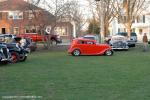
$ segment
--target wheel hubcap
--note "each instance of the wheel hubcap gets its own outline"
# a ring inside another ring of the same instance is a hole
[[[12,56],[12,60],[13,62],[17,62],[17,57],[14,53]]]
[[[106,52],[106,55],[111,55],[112,53],[110,50]]]
[[[80,55],[80,54],[79,50],[75,50],[74,53],[74,55]]]

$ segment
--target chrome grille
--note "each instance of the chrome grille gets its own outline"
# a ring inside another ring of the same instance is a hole
[[[4,54],[7,59],[8,57],[8,55],[7,48],[2,48],[3,52],[3,54]]]
[[[113,43],[113,47],[118,48],[126,48],[127,45],[125,45],[127,44],[120,41],[118,42]]]

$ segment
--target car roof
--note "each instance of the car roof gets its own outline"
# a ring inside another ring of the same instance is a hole
[[[78,41],[80,40],[83,41],[90,41],[95,42],[96,40],[87,39],[80,37],[73,40]]]
[[[118,35],[113,35],[112,38],[119,37],[126,37],[121,35],[116,34]]]
[[[17,35],[13,34],[0,34],[1,38],[3,35],[3,37],[12,36],[10,37],[15,37]]]
[[[89,35],[85,35],[82,37],[95,37],[97,35],[91,34],[87,34]]]
[[[126,32],[119,32],[116,34],[122,35],[126,35],[127,37],[128,33]],[[135,35],[136,37],[136,33],[135,32],[131,32],[131,35]]]

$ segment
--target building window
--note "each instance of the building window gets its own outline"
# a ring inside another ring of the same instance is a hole
[[[143,23],[145,23],[145,15],[143,15]]]
[[[132,32],[135,32],[135,28],[134,29],[133,27]]]
[[[67,27],[55,27],[55,34],[59,34],[61,36],[67,36],[68,34],[68,32]]]
[[[120,32],[120,28],[118,28],[118,32]]]
[[[118,23],[127,23],[127,17],[125,16],[119,16],[118,21]]]
[[[33,19],[34,17],[34,12],[33,11],[29,11],[29,19]]]
[[[23,12],[17,11],[10,11],[8,14],[8,19],[23,19]]]
[[[126,28],[118,28],[118,32],[126,32]]]
[[[119,24],[124,22],[124,16],[119,16],[118,21]]]
[[[142,34],[143,30],[141,29],[139,29],[139,34]]]
[[[37,28],[39,27],[30,26],[26,26],[25,29],[25,33],[37,33]]]
[[[121,23],[127,23],[128,22],[127,18],[128,20],[127,16],[120,16],[118,17],[118,21],[119,25]],[[131,18],[133,24],[134,22],[135,24],[135,16],[132,16],[132,20]]]
[[[14,34],[19,34],[19,28],[18,27],[14,27]]]
[[[135,16],[132,16],[132,23],[135,23]]]
[[[141,16],[138,16],[137,19],[137,23],[145,23],[145,15]]]
[[[23,12],[19,13],[18,14],[18,19],[23,19]]]
[[[127,23],[127,17],[125,16],[123,16],[123,23]]]
[[[1,28],[1,32],[2,34],[6,34],[6,28]]]

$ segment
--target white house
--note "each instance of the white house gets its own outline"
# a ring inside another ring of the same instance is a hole
[[[133,21],[132,28],[132,32],[135,32],[137,35],[139,43],[140,42],[144,33],[147,33],[148,38],[150,39],[150,14],[144,14],[146,15],[141,15],[136,19]],[[125,24],[119,23],[117,18],[115,18],[112,22],[110,26],[110,32],[111,34],[109,35],[114,35],[118,33],[119,32],[127,32],[127,30],[124,25]]]
[[[133,21],[132,27],[130,28],[132,28],[132,32],[133,32],[137,33],[138,39],[138,41],[141,41],[142,39],[143,34],[146,33],[147,33],[148,38],[150,39],[150,13],[149,11],[150,7],[149,7],[143,11],[142,12],[141,14],[137,16],[133,16],[134,20]],[[114,35],[118,33],[119,32],[127,32],[127,30],[124,24],[119,22],[120,21],[116,18],[114,18],[110,25],[110,32],[111,34],[109,35]],[[125,22],[127,18],[125,17],[127,16],[122,15],[122,16],[124,20],[124,22]],[[120,0],[120,2],[123,2],[123,0]]]

